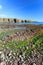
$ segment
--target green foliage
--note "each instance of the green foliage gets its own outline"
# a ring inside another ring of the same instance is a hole
[[[43,34],[41,34],[37,36],[32,39],[32,42],[36,43],[35,44],[35,48],[36,46],[37,51],[43,55],[43,41],[42,43],[43,39]]]
[[[33,38],[32,37],[32,42],[34,42],[34,43],[41,38],[43,38],[43,34],[41,34],[37,36]]]

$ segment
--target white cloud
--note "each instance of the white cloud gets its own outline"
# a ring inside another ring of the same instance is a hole
[[[2,9],[2,5],[0,5],[0,9]]]
[[[0,14],[0,17],[8,17],[4,14]]]

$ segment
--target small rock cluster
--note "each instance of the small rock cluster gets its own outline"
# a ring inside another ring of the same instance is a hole
[[[16,54],[11,50],[7,48],[3,48],[5,49],[0,50],[0,65],[43,65],[43,55],[39,54],[41,53],[36,53],[35,50],[33,52],[32,50],[29,56],[25,56],[19,55],[18,57],[14,55]]]
[[[19,31],[12,34],[8,34],[8,35],[2,37],[2,39],[0,39],[0,43],[4,43],[12,41],[22,41],[27,40],[34,36],[34,33],[36,32],[29,30],[30,31],[27,30],[25,31],[19,32]]]

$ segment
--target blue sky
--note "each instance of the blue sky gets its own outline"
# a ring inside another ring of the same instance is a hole
[[[43,22],[43,0],[0,0],[0,17],[14,18],[24,19],[28,19],[35,20]]]

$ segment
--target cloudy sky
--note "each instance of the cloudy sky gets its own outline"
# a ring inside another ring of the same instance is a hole
[[[0,0],[0,17],[3,17],[1,18],[5,17],[10,18],[14,18],[27,19],[35,20],[40,21],[42,22],[43,20],[43,0]]]

